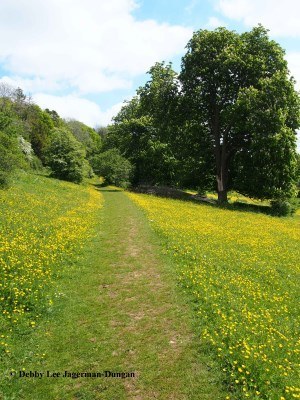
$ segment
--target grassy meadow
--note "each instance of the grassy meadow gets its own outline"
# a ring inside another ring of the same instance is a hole
[[[150,227],[144,213],[118,188],[100,188],[92,185],[80,186],[51,179],[41,176],[23,174],[11,189],[1,192],[1,290],[2,306],[1,323],[2,343],[0,381],[0,400],[61,400],[82,399],[86,400],[137,399],[223,400],[228,393],[222,384],[216,362],[209,356],[199,354],[198,341],[193,329],[193,314],[177,286],[168,256],[162,255],[159,238]],[[111,378],[91,379],[80,375],[81,372],[105,371],[134,372],[136,377],[124,379]],[[71,372],[77,377],[58,378],[46,377],[46,371],[58,373]],[[20,376],[34,370],[43,375],[39,378]]]
[[[223,372],[225,382],[232,394],[225,399],[249,399],[288,400],[300,398],[299,371],[299,355],[300,351],[299,330],[299,270],[300,218],[278,218],[256,213],[229,210],[211,206],[160,198],[148,195],[128,193],[129,197],[144,209],[153,227],[161,236],[167,251],[173,259],[176,266],[176,273],[183,288],[190,295],[197,318],[200,342],[202,351],[213,352]]]
[[[0,327],[1,332],[0,351],[3,366],[8,365],[15,355],[14,340],[14,335],[27,335],[39,324],[39,320],[46,314],[50,312],[55,298],[60,296],[55,286],[65,268],[70,268],[76,261],[82,246],[90,234],[93,225],[95,210],[101,207],[101,195],[91,188],[51,179],[43,176],[33,175],[23,173],[11,189],[0,192],[0,272],[1,276],[0,285],[1,304]],[[44,354],[36,354],[37,359],[44,358]]]
[[[300,398],[299,375],[300,342],[299,337],[299,269],[300,216],[280,218],[253,212],[222,208],[211,205],[124,192],[115,188],[101,189],[92,185],[77,185],[48,178],[44,176],[21,173],[11,189],[0,192],[0,311],[1,400],[32,399],[50,400],[132,398],[157,399],[290,400]],[[35,381],[18,379],[14,368],[25,371],[37,369],[59,371],[75,369],[85,371],[104,368],[137,371],[138,378],[133,381],[88,381],[83,378],[70,382],[63,380],[52,381],[40,379]],[[187,298],[193,307],[186,307]]]

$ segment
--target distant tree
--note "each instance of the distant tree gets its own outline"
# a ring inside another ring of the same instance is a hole
[[[68,128],[72,133],[77,140],[82,143],[86,150],[87,157],[88,159],[100,152],[102,147],[102,143],[101,136],[92,128],[79,121],[71,119],[65,122]]]
[[[133,168],[131,164],[128,160],[121,156],[117,149],[111,149],[95,156],[92,160],[92,164],[94,172],[103,177],[106,183],[115,185],[121,187],[126,187],[130,184],[130,180],[132,175]]]
[[[45,160],[45,150],[48,145],[50,141],[51,135],[52,130],[54,126],[52,119],[47,112],[43,111],[39,106],[33,104],[29,106],[27,115],[26,124],[26,128],[28,136],[28,139],[31,143],[33,149],[36,155],[44,162]]]
[[[45,154],[46,165],[50,167],[52,171],[52,176],[64,180],[79,183],[83,180],[86,168],[85,151],[82,145],[74,137],[69,130],[61,128],[54,128],[51,134],[51,141],[48,145]]]
[[[12,103],[12,100],[14,89],[12,86],[6,83],[2,82],[0,82],[0,111],[6,113],[7,113],[7,107],[8,105],[11,110]]]
[[[13,109],[18,118],[22,121],[26,121],[28,117],[28,113],[31,105],[33,104],[32,101],[31,97],[26,95],[20,87],[19,87],[13,91],[12,95]]]
[[[272,196],[290,196],[295,178],[295,130],[299,125],[299,99],[288,71],[282,48],[275,42],[269,39],[267,32],[261,25],[241,35],[221,27],[213,31],[201,30],[195,33],[187,45],[188,50],[182,61],[182,70],[180,76],[186,106],[190,111],[188,115],[190,121],[194,121],[199,124],[199,140],[206,144],[200,148],[201,153],[210,153],[214,160],[214,173],[216,179],[219,202],[226,202],[228,189],[234,188],[253,196],[261,198]]]
[[[98,133],[102,140],[103,141],[104,141],[106,136],[108,132],[108,130],[107,126],[97,126],[96,128],[95,126],[95,131]]]
[[[117,148],[123,156],[127,158],[134,166],[133,184],[138,184],[142,183],[151,184],[170,184],[173,180],[175,174],[176,162],[170,143],[167,139],[168,132],[166,132],[155,122],[150,110],[142,103],[139,94],[130,101],[125,104],[114,119],[114,124],[108,127],[108,132],[104,141],[104,148]],[[148,96],[143,92],[143,96]]]
[[[54,110],[49,110],[47,107],[44,111],[49,115],[53,123],[54,127],[59,128],[59,127],[63,127],[63,121],[60,117],[58,113]]]

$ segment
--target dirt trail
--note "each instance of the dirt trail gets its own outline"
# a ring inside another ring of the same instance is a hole
[[[106,250],[114,260],[111,270],[113,282],[101,290],[102,301],[112,300],[112,308],[118,309],[110,323],[115,331],[119,345],[116,351],[125,355],[124,362],[129,370],[134,370],[137,378],[124,381],[128,399],[142,400],[147,399],[199,399],[199,387],[201,387],[201,399],[218,399],[218,391],[206,367],[197,362],[196,348],[191,326],[190,311],[187,306],[179,297],[180,289],[176,287],[175,278],[168,260],[162,256],[156,235],[151,230],[144,215],[123,192],[116,192],[103,189],[102,193],[105,197],[103,238]]]
[[[199,353],[199,339],[193,333],[193,312],[184,301],[181,288],[176,286],[176,275],[168,258],[163,256],[157,235],[152,231],[144,214],[123,192],[108,188],[100,188],[104,200],[104,206],[95,217],[97,224],[95,234],[84,247],[77,263],[61,277],[59,291],[62,295],[54,302],[52,312],[31,337],[32,348],[26,358],[26,370],[85,373],[100,372],[102,377],[92,379],[85,376],[75,378],[13,380],[13,396],[8,400],[164,400],[217,400],[225,398],[212,371],[208,367],[209,359]],[[104,371],[134,373],[134,377],[117,378],[113,377],[103,377]],[[38,365],[32,353],[46,353]]]

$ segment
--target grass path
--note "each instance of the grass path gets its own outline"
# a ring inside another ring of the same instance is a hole
[[[135,377],[119,378],[94,378],[80,377],[76,379],[62,377],[22,378],[12,377],[11,382],[11,392],[7,399],[46,400],[93,400],[97,399],[118,400],[126,399],[143,400],[151,399],[206,400],[225,399],[225,394],[221,390],[214,370],[208,371],[213,365],[197,353],[197,339],[193,334],[192,312],[182,298],[167,258],[161,254],[157,237],[151,230],[144,215],[123,192],[103,187],[104,206],[95,217],[99,219],[96,237],[90,240],[83,252],[79,265],[61,279],[61,294],[49,319],[42,324],[30,339],[23,338],[23,354],[25,349],[25,371],[60,372],[134,372]],[[37,364],[32,354],[36,353],[45,354],[44,359]],[[16,365],[14,369],[19,370],[22,365]]]

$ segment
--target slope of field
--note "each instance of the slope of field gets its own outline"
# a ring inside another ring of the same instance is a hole
[[[0,299],[0,328],[1,332],[0,355],[4,365],[4,359],[14,358],[14,335],[27,335],[39,324],[39,320],[45,312],[50,312],[55,296],[60,296],[55,291],[55,284],[64,268],[69,268],[76,259],[82,246],[90,235],[93,224],[93,218],[95,210],[101,207],[101,195],[93,189],[47,178],[42,176],[23,174],[10,190],[0,192]]]
[[[190,294],[197,313],[202,350],[214,353],[219,362],[232,395],[226,398],[251,399],[286,400],[300,398],[299,377],[299,355],[300,351],[299,330],[299,255],[300,241],[299,218],[278,218],[254,213],[225,210],[207,205],[197,205],[176,200],[163,199],[147,195],[129,193],[128,196],[144,209],[153,226],[162,236],[168,252],[173,256],[181,284]]]
[[[9,191],[0,192],[1,226],[1,288],[2,312],[0,323],[2,334],[2,345],[0,375],[0,400],[69,400],[74,399],[95,400],[134,399],[223,400],[229,393],[222,387],[220,371],[216,370],[216,362],[207,354],[199,356],[196,336],[193,327],[193,315],[176,283],[168,256],[162,255],[159,241],[142,212],[123,192],[115,188],[101,188],[95,184],[85,187],[62,182],[40,176],[23,175]]]

